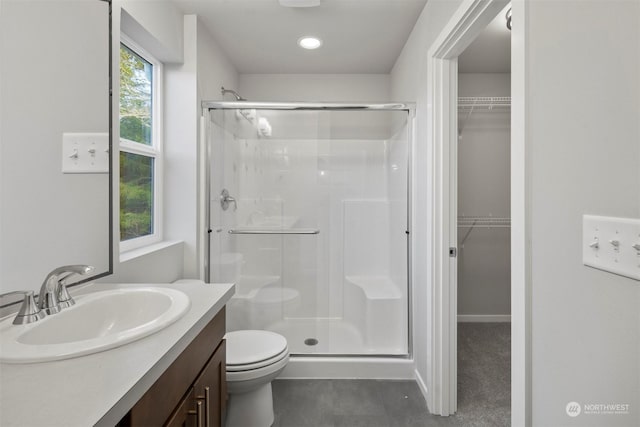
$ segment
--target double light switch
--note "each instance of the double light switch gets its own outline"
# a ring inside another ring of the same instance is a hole
[[[640,281],[640,219],[617,218],[588,215],[583,215],[583,263],[588,266],[628,277]]]

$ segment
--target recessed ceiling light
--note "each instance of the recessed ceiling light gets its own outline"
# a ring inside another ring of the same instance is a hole
[[[322,44],[322,40],[316,37],[309,36],[305,36],[298,39],[298,45],[301,47],[305,49],[309,49],[310,50],[319,48]]]

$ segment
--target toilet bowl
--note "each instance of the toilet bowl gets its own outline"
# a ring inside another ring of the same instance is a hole
[[[226,427],[269,427],[274,423],[274,417],[271,381],[277,377],[286,366],[289,360],[289,352],[286,339],[282,336],[274,332],[259,330],[242,330],[226,333],[227,356],[226,369],[227,389],[229,397],[226,421]]]
[[[251,298],[247,299],[248,307],[248,313],[248,317],[252,325],[262,325],[267,328],[271,329],[272,325],[282,320],[288,314],[294,313],[300,305],[300,294],[298,290],[284,287],[271,287],[267,286],[256,291]]]

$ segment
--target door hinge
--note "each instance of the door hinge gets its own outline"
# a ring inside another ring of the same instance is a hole
[[[457,248],[455,247],[450,247],[449,249],[449,253],[450,257],[457,257]]]

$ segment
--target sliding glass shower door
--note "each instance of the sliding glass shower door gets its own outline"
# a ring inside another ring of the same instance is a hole
[[[270,109],[260,104],[247,104],[246,108],[224,108],[210,108],[207,130],[210,172],[210,241],[209,262],[210,282],[236,282],[236,293],[228,306],[228,329],[270,329],[286,336],[292,354],[359,355],[402,355],[408,352],[407,199],[409,144],[408,126],[410,114],[404,110]]]

